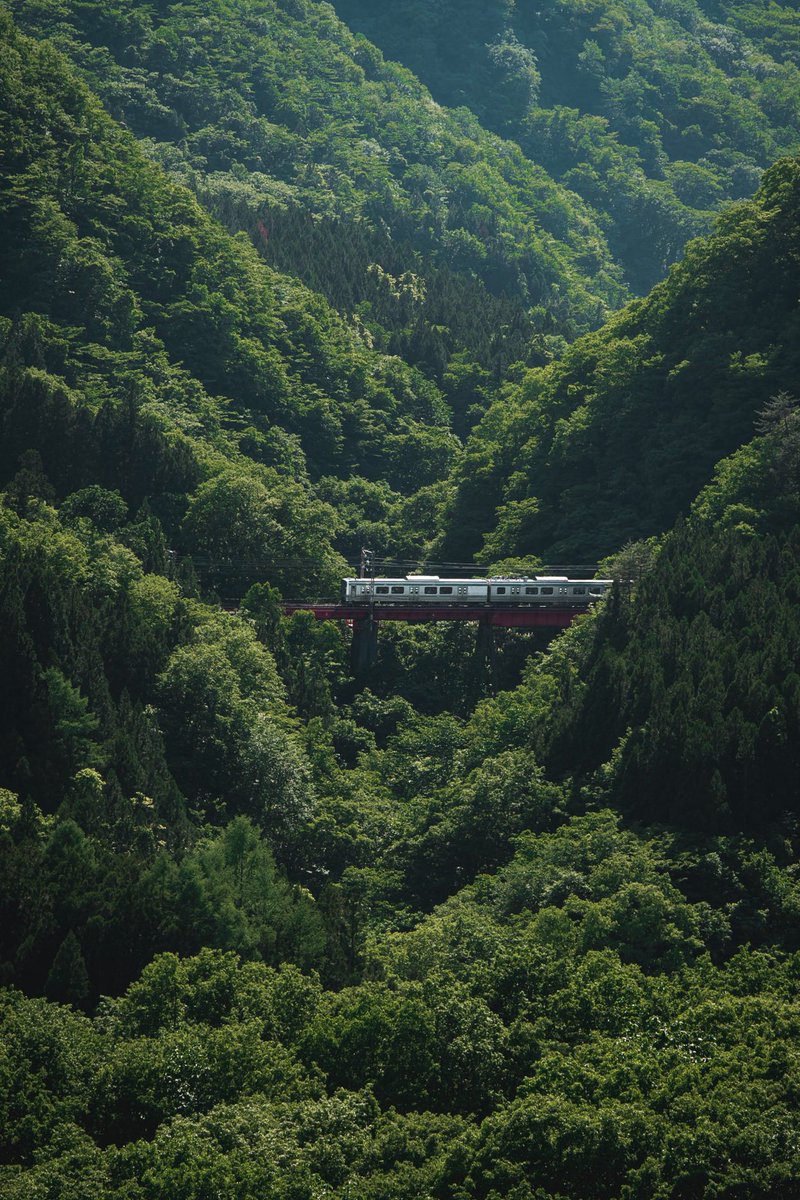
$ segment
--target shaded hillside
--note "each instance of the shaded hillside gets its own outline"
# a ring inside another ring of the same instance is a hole
[[[762,436],[719,465],[714,480],[699,496],[685,525],[670,534],[638,590],[634,604],[619,595],[598,622],[593,648],[581,664],[581,686],[566,706],[548,758],[551,768],[581,775],[609,763],[601,772],[605,794],[628,814],[685,827],[757,829],[780,817],[792,823],[800,812],[800,574],[800,408],[783,396],[768,405],[761,420]]]
[[[665,530],[689,504],[720,458],[751,438],[756,414],[774,392],[795,389],[799,366],[798,341],[800,161],[787,158],[769,171],[755,200],[736,207],[721,218],[714,237],[691,244],[685,258],[645,300],[634,302],[599,332],[582,339],[552,368],[528,373],[517,387],[509,387],[475,430],[456,474],[457,493],[443,542],[447,555],[464,556],[476,550],[485,534],[483,554],[488,561],[510,555],[537,554],[552,561],[593,561],[629,540]]]
[[[336,0],[340,16],[379,45],[386,55],[412,68],[443,104],[468,106],[484,125],[517,141],[527,157],[584,198],[602,221],[613,253],[635,291],[646,292],[681,254],[688,239],[709,230],[713,212],[726,202],[752,194],[762,170],[781,154],[797,150],[800,121],[800,76],[791,50],[794,13],[790,6],[705,4],[651,5],[642,0],[575,2],[568,0],[540,7],[506,0],[445,0],[435,5],[412,0],[377,6],[367,0]]]

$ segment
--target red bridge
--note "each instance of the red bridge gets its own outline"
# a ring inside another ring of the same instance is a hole
[[[352,604],[284,602],[281,607],[285,615],[303,611],[311,612],[319,620],[344,620],[358,625],[364,622],[401,621],[412,623],[423,623],[435,621],[476,621],[491,627],[506,628],[567,628],[576,615],[586,611],[586,607],[499,607],[495,605],[442,605],[380,604],[372,606]]]
[[[483,642],[490,661],[493,654],[493,628],[567,628],[578,613],[587,611],[585,607],[504,607],[486,604],[472,605],[440,604],[424,606],[404,603],[367,605],[339,603],[303,603],[289,601],[280,605],[285,615],[303,611],[312,613],[317,620],[344,620],[352,625],[353,635],[351,652],[353,673],[360,677],[375,665],[377,658],[379,624],[385,621],[420,623],[443,621],[477,622],[479,643]]]

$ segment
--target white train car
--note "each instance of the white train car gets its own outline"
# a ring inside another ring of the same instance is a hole
[[[361,579],[351,578],[343,580],[343,601],[348,602],[386,604],[396,603],[433,605],[452,604],[485,604],[489,598],[487,580],[465,579],[446,579],[435,576],[418,575],[395,579],[389,578]]]
[[[565,576],[548,576],[477,579],[451,579],[434,576],[413,575],[402,578],[347,578],[342,581],[342,602],[379,605],[408,604],[425,606],[450,605],[530,606],[585,607],[603,597],[612,584],[612,580],[586,579],[571,579]]]
[[[612,585],[612,581],[595,579],[590,580],[572,579],[565,576],[537,576],[533,578],[495,578],[488,580],[489,602],[494,605],[514,605],[576,607],[587,606],[601,598]]]

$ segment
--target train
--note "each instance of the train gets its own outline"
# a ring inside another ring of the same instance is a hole
[[[342,580],[342,603],[373,605],[409,604],[420,605],[528,606],[587,607],[603,597],[613,584],[608,579],[573,579],[563,576],[505,577],[479,579],[443,578],[433,575],[409,575],[402,578],[346,578]]]

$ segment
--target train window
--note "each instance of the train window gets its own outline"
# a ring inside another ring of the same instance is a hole
[[[405,593],[405,588],[402,586],[392,586],[391,591],[392,594],[399,594],[401,595]]]
[[[539,595],[539,587],[526,587],[525,592],[526,595]]]
[[[585,595],[586,591],[585,587],[572,587],[573,594],[578,595]]]
[[[453,588],[450,586],[442,586],[439,590],[440,594],[445,595],[443,594],[449,595],[453,594]]]
[[[512,594],[519,594],[520,592],[520,588],[518,587],[512,587],[511,592],[512,590]]]
[[[459,586],[457,590],[458,594],[466,594],[468,589],[464,586]]]
[[[541,589],[541,594],[546,595],[552,595],[554,592],[554,587],[549,587],[543,586]]]
[[[498,586],[495,590],[497,595],[504,595],[506,592],[506,588],[502,586]]]
[[[434,586],[425,586],[423,590],[425,595],[433,595],[437,594],[437,588]]]
[[[419,586],[412,586],[409,591],[413,594],[418,594],[419,590]]]
[[[376,594],[384,595],[385,594],[389,594],[389,587],[385,586],[376,586],[375,589]]]

